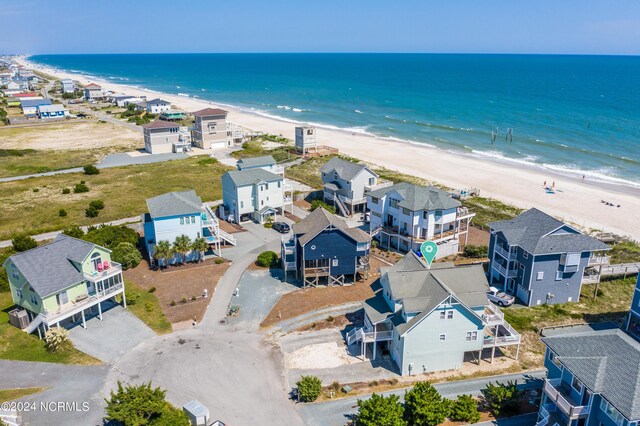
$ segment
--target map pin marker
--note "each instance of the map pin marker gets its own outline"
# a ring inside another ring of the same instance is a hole
[[[430,267],[437,254],[438,248],[437,244],[432,241],[425,241],[421,246],[420,250],[422,255],[426,260],[428,264],[428,267]]]

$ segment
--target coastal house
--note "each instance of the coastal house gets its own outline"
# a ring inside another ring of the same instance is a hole
[[[144,138],[145,151],[151,154],[171,153],[176,151],[175,146],[180,146],[182,145],[180,137],[180,126],[174,123],[162,120],[158,120],[142,125]]]
[[[136,98],[134,96],[122,95],[117,95],[119,96],[114,96],[111,98],[113,103],[117,106],[120,107],[125,108],[126,106],[125,100],[126,101]]]
[[[100,99],[104,97],[105,95],[102,87],[97,84],[93,83],[90,83],[84,87],[84,98],[87,100]]]
[[[282,175],[284,173],[284,169],[282,166],[278,166],[275,160],[271,155],[256,157],[242,158],[236,162],[237,169],[241,171],[245,170],[260,169],[266,170],[273,173]]]
[[[638,275],[634,293],[630,310],[625,327],[628,333],[632,336],[639,340],[640,340],[640,275]]]
[[[156,98],[146,102],[146,112],[154,114],[159,114],[163,112],[171,109],[171,103],[158,98]]]
[[[68,115],[68,111],[64,109],[64,105],[60,104],[52,104],[50,105],[41,105],[37,106],[37,117],[43,119],[47,120],[52,119],[64,119]]]
[[[419,250],[421,244],[426,241],[434,241],[438,246],[437,259],[458,253],[467,240],[469,224],[475,215],[444,191],[432,186],[421,186],[403,182],[370,191],[365,194],[367,198],[367,207],[370,212],[370,224],[371,234],[379,241],[381,246],[406,252]]]
[[[306,125],[304,126],[297,126],[295,129],[295,140],[296,152],[304,155],[311,153],[317,153],[316,129],[312,126]]]
[[[283,237],[281,247],[281,257],[285,275],[289,272],[295,272],[296,276],[302,279],[304,286],[316,286],[322,283],[330,285],[344,285],[347,279],[356,281],[358,275],[362,277],[368,277],[370,266],[369,260],[371,237],[365,232],[357,228],[350,228],[345,221],[322,208],[317,208],[305,218],[293,225],[292,235]]]
[[[382,351],[389,353],[402,375],[408,375],[461,368],[466,359],[480,361],[485,350],[491,350],[491,363],[494,359],[496,347],[516,346],[516,360],[521,339],[520,334],[509,325],[500,309],[487,299],[489,287],[482,265],[454,266],[450,263],[434,263],[429,270],[425,260],[411,251],[393,267],[381,268],[380,288],[373,297],[363,302],[365,316],[363,327],[353,328],[346,336],[348,346],[359,344],[362,355],[376,359]]]
[[[112,261],[110,250],[95,244],[60,234],[51,242],[23,252],[12,255],[3,264],[7,272],[13,302],[19,308],[9,313],[13,323],[29,333],[37,330],[40,337],[51,326],[64,326],[81,320],[82,326],[86,328],[86,314],[97,314],[102,321],[103,304],[109,305],[117,294],[121,294],[126,308],[125,291],[121,265]]]
[[[172,121],[178,121],[183,120],[186,118],[186,114],[184,111],[173,109],[169,109],[162,112],[159,117],[161,120]]]
[[[46,105],[52,105],[51,99],[26,99],[22,98],[20,101],[20,104],[23,114],[28,117],[37,117],[38,107]]]
[[[599,283],[601,266],[608,263],[608,257],[603,253],[611,248],[594,238],[582,234],[577,230],[537,209],[533,208],[512,219],[490,223],[490,239],[488,255],[490,260],[489,271],[491,285],[499,287],[504,291],[515,296],[528,306],[574,302],[578,302],[582,283]]]
[[[326,202],[337,207],[340,212],[343,216],[350,216],[357,212],[363,212],[366,210],[367,200],[364,193],[391,186],[393,183],[388,181],[380,182],[378,175],[369,169],[366,165],[357,163],[334,157],[325,164],[321,169],[321,176],[323,184],[323,197]]]
[[[192,113],[195,119],[192,138],[194,146],[204,149],[221,148],[223,147],[232,146],[232,139],[227,118],[228,112],[222,109],[216,108],[206,108]]]
[[[138,105],[145,103],[147,101],[143,98],[137,97],[126,97],[128,98],[116,101],[116,105],[121,107],[128,108],[130,104],[134,104],[136,109],[137,109]],[[141,110],[143,111],[145,110],[144,106]]]
[[[61,87],[62,93],[74,93],[75,91],[75,83],[70,79],[63,79],[59,82],[61,83]]]
[[[288,196],[285,200],[284,179],[281,175],[259,168],[254,169],[230,171],[225,173],[222,177],[223,201],[226,217],[237,223],[252,220],[262,224],[269,219],[274,220],[279,211],[283,215],[285,206],[292,203],[292,199]]]
[[[23,86],[17,82],[12,80],[5,84],[7,90],[10,91],[15,91],[22,90],[22,88]],[[28,88],[23,89],[26,90],[28,90]]]
[[[610,329],[583,331],[579,329],[544,330],[542,340],[546,347],[544,362],[547,372],[543,387],[543,395],[540,406],[536,426],[558,425],[611,426],[636,426],[640,420],[640,347],[640,343],[620,329],[614,327]]]
[[[163,194],[146,200],[148,212],[142,215],[145,245],[150,259],[152,261],[156,244],[162,240],[172,244],[178,236],[185,235],[192,241],[200,237],[204,238],[213,250],[219,250],[223,244],[236,244],[235,238],[231,235],[220,229],[218,219],[207,203],[203,203],[201,199],[194,190],[173,192]],[[199,253],[188,253],[187,260],[198,259]],[[175,258],[165,260],[169,263],[173,263],[178,259],[176,254]]]

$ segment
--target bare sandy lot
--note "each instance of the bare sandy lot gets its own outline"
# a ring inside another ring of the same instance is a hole
[[[74,122],[63,122],[58,124],[38,125],[23,127],[0,127],[0,148],[7,149],[67,150],[78,149],[89,149],[109,147],[128,147],[132,149],[143,147],[142,135],[130,129],[110,123],[100,123],[96,121],[76,121]]]

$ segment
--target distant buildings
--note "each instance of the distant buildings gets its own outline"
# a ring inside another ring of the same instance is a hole
[[[501,288],[506,292],[515,296],[529,306],[574,302],[579,300],[582,283],[594,283],[599,281],[601,264],[608,263],[608,258],[603,253],[611,247],[591,237],[582,234],[577,230],[537,209],[533,208],[512,219],[490,223],[491,236],[488,255],[490,260],[489,271],[491,284]]]
[[[349,228],[345,221],[322,208],[317,208],[301,221],[293,225],[291,239],[284,239],[281,248],[281,257],[285,273],[294,272],[296,276],[302,279],[304,286],[317,286],[318,284],[341,285],[348,283],[347,279],[355,281],[358,275],[368,277],[370,269],[369,257],[371,237],[365,232],[357,228]]]
[[[217,108],[206,108],[193,113],[195,120],[193,129],[192,142],[194,146],[204,149],[220,148],[228,146],[232,146],[232,139],[231,134],[227,120],[227,111]]]
[[[64,109],[64,105],[60,104],[53,104],[51,105],[39,105],[37,108],[37,114],[38,118],[47,120],[56,119],[64,119],[68,115],[68,111]]]
[[[323,184],[323,195],[325,202],[336,206],[343,216],[350,216],[357,212],[364,212],[366,209],[367,199],[364,193],[381,188],[391,186],[393,182],[379,182],[379,177],[365,165],[349,161],[334,157],[325,164],[321,169],[321,176]]]
[[[168,102],[158,98],[146,101],[146,112],[154,114],[159,114],[163,112],[171,110],[171,104]]]
[[[70,79],[62,79],[61,81],[61,85],[62,93],[74,93],[75,91],[75,83]]]
[[[370,211],[370,223],[371,233],[380,243],[382,247],[396,249],[402,251],[418,251],[423,241],[432,241],[438,244],[437,259],[458,253],[466,242],[469,225],[475,214],[470,212],[446,192],[433,186],[426,187],[403,182],[373,190],[366,193],[367,201],[367,207]]]
[[[20,105],[24,115],[28,117],[36,117],[38,112],[38,107],[48,105],[53,105],[50,99],[20,99]]]
[[[306,154],[313,152],[317,152],[316,130],[315,127],[306,125],[308,126],[299,126],[295,128],[295,144],[297,153]]]
[[[285,200],[284,179],[281,175],[259,168],[226,172],[222,177],[223,201],[226,216],[237,223],[252,220],[262,224],[270,218],[274,220],[277,213],[284,214],[285,203],[291,203],[291,199]]]
[[[85,99],[89,100],[100,99],[104,97],[105,95],[102,87],[97,84],[93,83],[90,83],[84,87],[84,95]]]
[[[361,354],[376,359],[381,352],[389,352],[402,375],[419,374],[436,371],[460,369],[465,361],[476,360],[480,362],[483,350],[491,350],[491,362],[495,354],[495,348],[520,344],[520,335],[505,321],[502,312],[487,299],[489,287],[482,265],[456,266],[446,263],[433,264],[428,270],[424,260],[413,253],[409,253],[393,267],[381,268],[380,288],[374,297],[363,302],[365,315],[364,327],[351,330],[346,335],[348,345],[361,345]]]
[[[236,165],[238,170],[242,171],[254,169],[263,169],[276,174],[282,175],[285,169],[281,166],[278,166],[275,160],[270,154],[266,156],[255,157],[247,158],[243,158],[237,161]]]
[[[114,296],[121,294],[126,308],[126,299],[121,265],[112,261],[110,250],[92,243],[62,235],[57,236],[53,242],[10,256],[3,265],[7,272],[13,301],[18,309],[9,313],[12,323],[30,334],[37,330],[40,336],[50,327],[58,325],[64,326],[80,322],[86,328],[86,314],[97,314],[102,319],[102,304],[106,302],[114,303]]]
[[[158,154],[187,151],[191,149],[190,136],[189,132],[178,124],[163,120],[158,120],[142,125],[144,137],[145,151],[151,154]]]

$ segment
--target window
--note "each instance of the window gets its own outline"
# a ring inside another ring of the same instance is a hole
[[[31,293],[30,298],[32,304],[37,306],[38,305],[38,301],[37,297],[33,294],[32,295]]]
[[[523,250],[522,249],[523,258],[528,259],[528,257],[529,255],[527,251]]]
[[[440,319],[442,320],[446,318],[446,311],[440,311]]]
[[[260,185],[260,190],[261,192],[264,191],[264,186],[262,185]]]
[[[338,259],[332,259],[332,265],[333,267],[337,267],[339,262]]]
[[[558,281],[562,280],[563,276],[563,272],[561,271],[557,271],[556,273],[555,280]]]
[[[389,206],[392,208],[397,208],[400,201],[400,200],[392,198],[390,198],[389,202]]]
[[[278,181],[277,183],[277,187],[280,188],[281,188],[281,181]]]
[[[195,224],[196,220],[196,217],[195,216],[191,216],[191,224]]]
[[[406,208],[402,208],[402,210],[403,214],[408,215],[410,215],[410,210]]]
[[[440,319],[447,319],[449,320],[454,318],[454,311],[452,310],[444,310],[440,311]]]
[[[470,331],[466,332],[466,341],[476,341],[478,332],[476,331]]]
[[[536,276],[536,280],[539,281],[543,280],[544,276],[544,272],[542,271],[538,271],[540,272],[537,272]]]
[[[244,208],[244,201],[240,201],[240,208]]]
[[[574,376],[572,380],[572,386],[578,393],[582,393],[583,388],[583,384],[581,383],[579,379],[578,379]]]
[[[441,342],[445,342],[446,340],[446,333],[445,335],[444,333],[439,335],[439,341]]]
[[[24,298],[23,297],[23,293],[21,289],[16,288],[16,296],[20,299]]]
[[[100,253],[96,252],[91,255],[91,260],[94,271],[98,271],[99,269],[99,264],[101,267],[102,262]]]
[[[449,310],[448,312],[447,310],[447,319],[449,319],[449,320],[454,318],[454,312],[453,310]]]
[[[19,278],[19,274],[17,268],[15,264],[13,264],[11,265],[12,275],[15,280],[18,280]]]
[[[600,407],[602,411],[606,413],[617,425],[622,426],[624,419],[620,412],[617,411],[615,407],[612,406],[609,402],[602,398]]]
[[[268,190],[269,188],[269,183],[266,183],[265,185],[265,189]]]
[[[375,179],[374,177],[370,177],[368,181],[369,185],[374,185],[375,183]]]
[[[379,203],[379,199],[374,197],[371,197],[371,200],[372,204],[377,204]]]
[[[440,218],[442,216],[442,212],[441,210],[437,210],[434,212],[434,216],[437,218]]]
[[[181,217],[180,220],[180,225],[184,225],[184,217]]]

